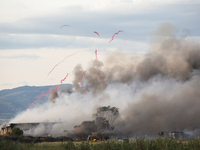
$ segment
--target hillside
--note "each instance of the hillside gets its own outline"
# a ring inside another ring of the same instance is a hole
[[[49,87],[51,89],[55,88],[56,85],[52,85],[54,86],[24,86],[11,89],[1,90],[0,93],[0,119],[9,119],[13,117],[18,113],[22,111],[27,109],[29,106],[29,104],[33,103],[37,98],[37,96],[42,95],[40,94],[44,91],[49,91]],[[70,84],[64,84],[60,87],[67,87],[65,86],[72,88],[72,85]],[[40,102],[44,102],[48,100],[48,96],[45,97],[44,96]],[[1,121],[0,123],[1,125]]]

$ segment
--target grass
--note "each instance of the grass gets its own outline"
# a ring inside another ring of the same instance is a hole
[[[132,141],[127,138],[122,141],[110,141],[90,142],[70,142],[72,141],[66,142],[44,142],[35,144],[33,143],[24,143],[16,142],[8,140],[1,140],[0,143],[0,150],[199,150],[200,148],[200,140],[199,138],[195,139],[191,139],[187,141],[178,140],[180,141],[178,141],[174,139],[169,139],[165,137],[162,138],[158,138],[154,139],[147,138],[143,139],[138,138],[137,137],[135,141]]]

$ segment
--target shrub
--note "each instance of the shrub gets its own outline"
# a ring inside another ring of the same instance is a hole
[[[16,127],[12,130],[12,134],[15,135],[19,136],[23,135],[23,130],[19,129],[21,128]]]
[[[11,135],[11,132],[7,132],[6,135]]]
[[[6,139],[0,139],[0,150],[28,150],[32,148],[33,147],[35,146],[31,143],[26,144],[18,142],[17,140],[17,142]]]
[[[124,139],[123,142],[119,141],[115,141],[97,142],[94,144],[87,142],[82,142],[81,144],[74,146],[76,145],[72,142],[68,142],[67,144],[64,144],[64,148],[68,150],[200,150],[200,139],[193,139],[186,141],[178,141],[174,139],[170,139],[166,137],[164,137],[153,139],[147,138],[147,137],[143,139],[144,138],[137,138],[137,136],[135,141],[133,141],[128,138]]]
[[[68,141],[70,142],[67,142],[67,144],[64,144],[64,148],[67,150],[75,150],[76,148],[73,142],[72,141]]]
[[[82,142],[78,147],[78,149],[83,150],[90,150],[91,145],[87,142],[86,143]]]

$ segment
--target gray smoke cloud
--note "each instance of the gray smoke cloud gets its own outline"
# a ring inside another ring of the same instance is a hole
[[[179,81],[172,79],[160,77],[156,77],[150,80],[148,84],[147,83],[147,88],[143,90],[140,94],[139,98],[134,102],[129,105],[123,113],[125,117],[118,125],[117,130],[125,134],[132,133],[132,134],[137,133],[154,135],[161,131],[182,131],[186,130],[191,131],[199,127],[200,119],[197,117],[200,110],[199,108],[200,104],[199,98],[200,94],[199,90],[200,86],[200,72],[196,71],[188,81],[186,82]]]
[[[80,64],[75,67],[74,72],[75,77],[73,83],[74,88],[78,91],[82,93],[85,93],[89,91],[93,91],[94,95],[96,93],[98,93],[106,88],[106,85],[103,80],[105,75],[104,74],[101,70],[101,68],[103,65],[103,63],[102,62],[98,60],[93,60],[88,69],[84,70]]]
[[[50,102],[55,103],[56,99],[60,97],[58,96],[62,94],[60,93],[71,94],[73,91],[72,87],[70,87],[66,85],[67,86],[58,87],[58,89],[57,90],[53,89],[51,90],[55,92],[51,92],[48,100]]]
[[[120,53],[116,53],[112,55],[107,57],[105,63],[95,60],[92,62],[87,70],[83,70],[80,64],[74,69],[75,77],[74,82],[73,80],[74,87],[78,90],[82,89],[87,90],[93,90],[95,93],[100,92],[106,88],[108,84],[113,83],[124,83],[129,84],[137,79],[141,81],[147,81],[156,75],[160,75],[176,79],[181,81],[185,81],[189,79],[192,73],[195,69],[199,69],[200,65],[200,59],[199,43],[195,43],[190,41],[185,40],[185,38],[176,38],[177,29],[170,24],[162,24],[154,34],[152,38],[152,47],[146,55],[142,56],[127,56]],[[100,85],[101,81],[101,76],[104,82],[104,83]],[[83,79],[81,82],[81,77]]]
[[[56,98],[58,98],[58,92],[56,91],[54,90],[56,89],[52,90],[56,92],[51,92],[50,96],[49,97],[49,101],[53,103],[55,103]]]
[[[128,106],[124,109],[122,113],[124,117],[116,125],[116,132],[120,132],[126,134],[134,134],[138,133],[145,134],[156,134],[161,131],[170,130],[168,131],[177,130],[193,130],[199,127],[200,119],[197,117],[200,112],[200,103],[199,99],[200,93],[199,88],[200,90],[200,45],[199,43],[186,40],[185,37],[176,37],[179,30],[170,24],[166,23],[161,25],[154,33],[152,37],[152,47],[146,55],[142,56],[127,56],[120,53],[116,53],[108,57],[104,63],[100,62],[97,60],[93,61],[83,77],[84,86],[81,86],[80,79],[84,71],[80,65],[75,68],[75,74],[76,75],[74,82],[76,88],[93,91],[94,94],[100,94],[105,93],[110,85],[117,84],[126,84],[131,88],[135,83],[139,84],[137,88],[131,92],[139,96],[136,99],[134,96]],[[101,71],[102,76],[104,83],[102,83],[98,69]],[[141,90],[140,87],[144,87]]]
[[[114,133],[118,134],[129,135],[141,134],[144,135],[156,135],[162,131],[183,130],[192,132],[199,128],[200,120],[197,115],[200,113],[200,90],[200,43],[191,41],[185,39],[186,33],[185,30],[182,36],[178,36],[179,30],[170,24],[166,23],[160,25],[157,30],[153,33],[151,41],[151,49],[144,55],[127,55],[120,52],[116,52],[108,56],[104,61],[94,60],[89,64],[88,68],[83,68],[80,64],[75,67],[74,72],[73,91],[71,88],[70,92],[59,92],[51,97],[54,103],[49,102],[20,114],[10,122],[30,122],[37,121],[41,122],[46,120],[62,122],[62,124],[57,124],[53,127],[52,134],[61,133],[65,130],[73,130],[75,125],[79,125],[84,121],[92,121],[92,116],[98,107],[103,106],[118,107],[120,115],[114,126]]]

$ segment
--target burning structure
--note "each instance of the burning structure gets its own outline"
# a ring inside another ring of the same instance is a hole
[[[186,133],[182,131],[163,131],[159,133],[160,136],[167,137],[172,139],[181,140],[187,140],[191,137],[190,134]],[[196,138],[194,135],[193,138]]]
[[[23,130],[24,135],[34,135],[33,133],[35,129],[41,127],[43,127],[47,130],[41,135],[44,136],[48,136],[49,134],[48,130],[51,130],[52,126],[58,123],[56,122],[43,122],[41,123],[13,123],[5,124],[1,129],[1,135],[4,135],[8,133],[9,132],[11,133],[14,128],[17,127],[21,129],[22,130]]]
[[[97,117],[96,121],[85,121],[80,124],[81,125],[74,126],[74,130],[69,131],[65,130],[64,131],[64,136],[66,136],[72,138],[76,140],[95,140],[93,139],[100,140],[105,140],[109,139],[109,135],[106,133],[111,130],[109,130],[109,122],[104,120],[106,119],[104,118]]]
[[[75,139],[79,139],[86,140],[86,139],[91,140],[95,138],[95,139],[99,139],[103,140],[104,139],[108,139],[109,137],[107,133],[107,132],[111,132],[115,129],[114,128],[110,123],[114,122],[117,118],[119,114],[118,108],[107,106],[109,107],[103,106],[105,107],[101,107],[97,108],[97,113],[93,114],[93,117],[95,117],[95,120],[91,121],[84,121],[79,125],[74,126],[74,130],[69,131],[65,130],[64,133],[64,135]]]
[[[73,91],[69,94],[58,90],[56,96],[52,97],[54,103],[48,102],[24,112],[15,117],[11,122],[42,122],[46,120],[63,122],[53,126],[50,133],[63,135],[63,131],[67,129],[66,134],[83,132],[88,135],[92,135],[93,132],[97,132],[103,129],[102,133],[108,133],[127,137],[143,135],[154,137],[161,131],[179,131],[188,133],[192,136],[199,136],[200,119],[197,114],[200,114],[200,53],[200,45],[199,41],[185,40],[185,37],[181,36],[178,37],[178,30],[170,24],[162,24],[154,34],[151,40],[151,48],[145,55],[125,55],[119,52],[111,54],[103,61],[96,59],[90,62],[86,72],[84,68],[79,64],[74,69]],[[102,128],[98,123],[97,117],[106,118]],[[95,119],[91,116],[99,107],[102,107],[96,115]],[[101,106],[115,106],[112,108],[104,108]],[[83,122],[86,120],[95,120],[90,122]],[[73,126],[82,122],[82,124],[75,127]],[[113,108],[119,108],[120,116],[118,110]],[[44,131],[46,128],[39,128]],[[107,120],[109,124],[106,124]],[[35,133],[39,134],[40,132]]]

